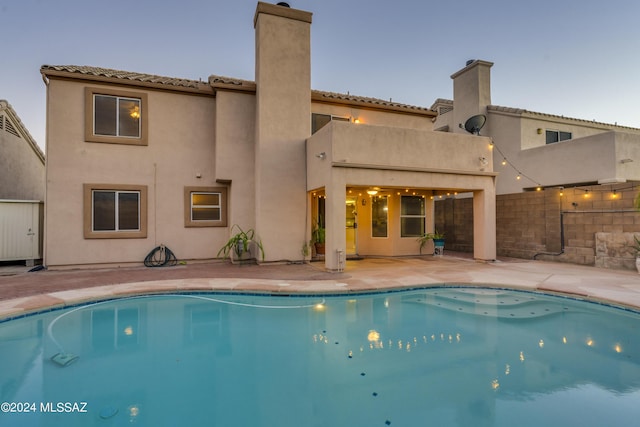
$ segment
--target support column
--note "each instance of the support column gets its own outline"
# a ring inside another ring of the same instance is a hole
[[[473,208],[474,240],[474,259],[491,261],[496,259],[496,207],[495,184],[491,187],[482,191],[475,191],[473,194]]]
[[[344,268],[344,262],[346,255],[346,221],[345,214],[346,192],[346,187],[344,183],[338,184],[333,183],[325,188],[325,223],[326,230],[325,257],[325,268],[329,271],[339,271]]]

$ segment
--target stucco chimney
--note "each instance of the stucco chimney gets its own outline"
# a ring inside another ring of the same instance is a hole
[[[459,132],[464,133],[466,130],[458,128],[458,124],[464,124],[468,118],[478,114],[486,114],[486,107],[491,104],[490,75],[490,70],[494,63],[481,60],[468,60],[465,67],[452,75],[454,90],[454,124],[453,128],[454,132]]]
[[[264,243],[267,260],[300,259],[300,248],[306,240],[306,186],[305,143],[311,132],[311,70],[310,47],[311,13],[291,8],[287,5],[278,5],[259,2],[254,16],[255,38],[256,125],[255,156],[256,188],[256,231]]]

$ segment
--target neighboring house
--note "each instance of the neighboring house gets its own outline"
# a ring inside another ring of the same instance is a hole
[[[29,264],[42,257],[42,224],[43,210],[42,205],[45,193],[45,158],[43,152],[31,136],[10,104],[5,100],[0,100],[0,261],[19,261],[26,260]]]
[[[478,134],[491,138],[493,153],[493,170],[498,173],[496,187],[497,255],[541,259],[614,268],[635,269],[634,236],[640,236],[640,212],[633,206],[640,187],[640,129],[607,124],[493,105],[491,100],[490,81],[491,61],[469,60],[464,68],[453,74],[454,100],[437,99],[431,108],[439,113],[434,122],[434,129],[449,134],[468,134],[465,126],[472,117],[487,119]],[[436,205],[436,226],[447,231],[447,247],[459,250],[469,250],[475,228],[468,217],[472,209],[469,202],[460,197],[447,199]]]
[[[601,123],[529,111],[522,109],[493,105],[491,100],[490,81],[490,70],[493,63],[480,60],[469,61],[465,67],[452,75],[454,90],[454,100],[437,99],[431,108],[439,113],[433,125],[435,130],[457,133],[467,133],[463,126],[467,120],[476,115],[485,115],[486,123],[480,131],[481,135],[490,137],[495,145],[493,160],[494,170],[499,173],[496,190],[498,195],[552,187],[574,187],[598,184],[611,184],[640,180],[640,129]]]
[[[45,158],[42,151],[29,133],[12,107],[6,100],[0,100],[0,199],[23,200],[34,200],[43,201],[45,192]]]
[[[433,110],[374,99],[310,90],[310,41],[311,13],[259,1],[255,15],[256,47],[255,82],[212,76],[204,82],[88,67],[66,66],[43,66],[41,70],[47,85],[47,190],[45,263],[50,269],[81,265],[125,265],[141,263],[148,251],[164,243],[182,260],[214,259],[233,231],[233,225],[254,229],[264,245],[266,262],[302,261],[313,226],[319,222],[326,227],[325,267],[332,272],[344,268],[345,255],[410,255],[419,253],[418,235],[433,230],[434,199],[446,193],[467,192],[473,195],[474,257],[487,260],[495,259],[495,175],[491,167],[492,155],[488,138],[433,132]]]

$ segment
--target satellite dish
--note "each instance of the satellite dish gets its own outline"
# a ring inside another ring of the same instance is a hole
[[[481,114],[470,117],[465,123],[464,127],[467,132],[478,135],[480,131],[485,124],[486,120],[486,116]]]

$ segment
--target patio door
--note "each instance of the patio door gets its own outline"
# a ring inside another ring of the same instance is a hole
[[[346,255],[353,255],[357,254],[357,197],[346,196],[346,209],[345,213],[346,217]]]

